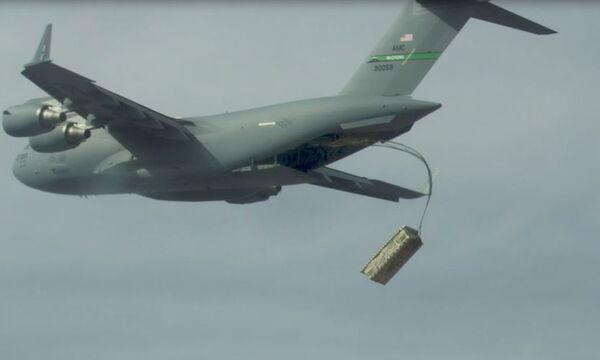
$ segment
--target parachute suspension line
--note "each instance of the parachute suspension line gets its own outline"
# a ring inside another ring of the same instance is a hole
[[[403,152],[408,154],[414,157],[422,162],[425,166],[427,171],[429,184],[427,194],[427,200],[423,211],[421,217],[419,224],[418,231],[420,236],[422,234],[422,230],[424,219],[426,215],[430,202],[432,194],[433,184],[433,177],[431,169],[427,161],[424,156],[415,149],[407,145],[392,141],[388,141],[386,142],[380,142],[373,145],[373,146],[385,148]]]

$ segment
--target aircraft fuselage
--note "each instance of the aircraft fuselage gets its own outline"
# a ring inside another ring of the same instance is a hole
[[[414,122],[440,107],[437,103],[414,100],[409,97],[335,97],[307,100],[212,116],[178,119],[197,139],[188,147],[179,147],[177,141],[166,139],[160,149],[153,143],[146,147],[140,141],[135,153],[120,143],[121,139],[111,134],[110,124],[104,129],[95,129],[92,137],[75,148],[55,153],[38,153],[29,146],[17,156],[13,168],[14,175],[23,183],[36,189],[60,194],[87,195],[135,193],[158,199],[186,201],[227,200],[232,202],[254,196],[261,198],[277,194],[282,186],[311,182],[310,170],[327,165],[377,142],[393,138],[410,128]],[[71,117],[68,121],[84,121]]]

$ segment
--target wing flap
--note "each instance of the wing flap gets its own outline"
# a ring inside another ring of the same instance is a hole
[[[361,177],[326,167],[324,167],[308,172],[314,180],[310,184],[332,189],[361,195],[385,200],[397,202],[401,199],[414,199],[426,196],[425,194],[381,181]]]

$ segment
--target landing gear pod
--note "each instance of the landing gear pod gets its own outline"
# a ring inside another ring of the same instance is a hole
[[[56,128],[48,133],[32,137],[30,137],[30,145],[33,150],[43,153],[50,153],[63,151],[74,148],[80,145],[80,144],[91,136],[91,131],[84,126],[76,123],[68,123]]]
[[[410,259],[421,247],[423,243],[417,231],[409,227],[403,227],[387,244],[382,247],[363,269],[361,272],[373,281],[384,285],[392,279],[395,275]]]

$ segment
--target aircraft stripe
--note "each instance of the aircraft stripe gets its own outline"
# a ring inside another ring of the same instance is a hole
[[[439,59],[443,52],[437,51],[433,51],[429,52],[414,52],[410,54],[402,54],[380,55],[376,55],[371,57],[369,62],[385,62],[404,61],[402,62],[411,61],[434,60]]]

